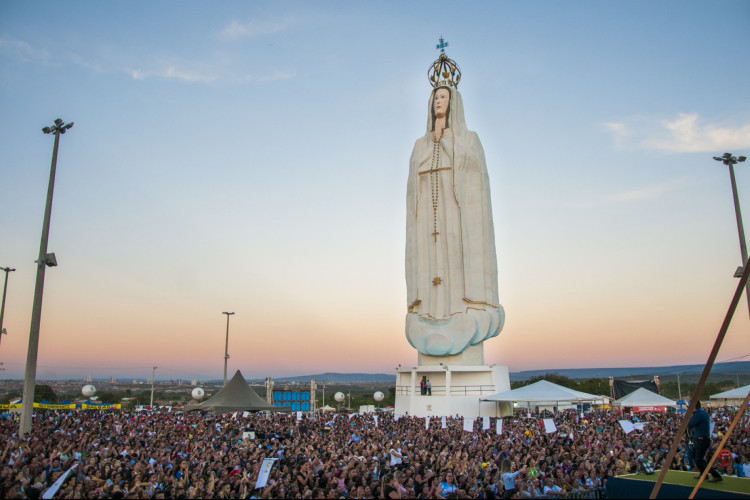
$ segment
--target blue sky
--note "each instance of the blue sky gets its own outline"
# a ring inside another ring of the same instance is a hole
[[[696,363],[704,362],[737,283],[732,275],[740,260],[728,173],[710,157],[725,152],[750,153],[750,101],[747,90],[750,54],[750,5],[744,1],[700,2],[288,2],[28,3],[0,2],[0,236],[0,265],[18,268],[10,277],[0,358],[9,377],[21,375],[25,361],[35,270],[52,142],[40,129],[59,117],[76,125],[61,141],[49,250],[56,253],[61,266],[47,271],[40,349],[39,377],[86,374],[147,376],[155,363],[165,376],[216,377],[223,370],[224,310],[235,310],[230,329],[230,365],[249,376],[292,375],[321,371],[385,371],[417,360],[404,338],[405,288],[403,264],[406,172],[413,142],[424,133],[429,86],[425,75],[441,34],[450,44],[446,52],[460,64],[467,124],[482,139],[490,175],[498,254],[500,298],[509,316],[503,334],[485,344],[486,360],[520,369]],[[747,355],[748,310],[743,301],[719,359]],[[747,165],[739,165],[737,175],[741,204],[749,208]]]

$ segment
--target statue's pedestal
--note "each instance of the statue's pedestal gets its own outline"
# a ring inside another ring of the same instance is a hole
[[[509,372],[507,366],[483,365],[457,365],[444,363],[436,360],[445,359],[448,363],[450,359],[419,355],[420,366],[397,367],[395,414],[423,417],[450,416],[459,416],[473,418],[483,416],[498,417],[512,415],[511,403],[483,401],[479,398],[510,390]],[[421,394],[420,383],[424,376],[431,382],[431,395]]]

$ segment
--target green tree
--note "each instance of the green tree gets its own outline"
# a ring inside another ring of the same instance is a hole
[[[578,381],[576,390],[591,394],[609,396],[611,392],[608,379],[599,378],[593,378],[591,379],[583,379]]]
[[[40,402],[44,399],[50,403],[57,403],[58,399],[56,394],[52,388],[48,385],[44,384],[39,384],[35,386],[34,402]]]
[[[394,387],[389,387],[384,399],[382,403],[383,403],[384,406],[395,406],[395,402],[396,388]]]

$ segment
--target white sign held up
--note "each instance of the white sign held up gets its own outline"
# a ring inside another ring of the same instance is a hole
[[[555,424],[553,419],[549,418],[547,418],[543,420],[545,431],[548,434],[553,433],[557,431],[557,428]]]
[[[257,481],[254,489],[262,488],[266,486],[268,482],[270,472],[277,458],[265,458],[262,463]]]

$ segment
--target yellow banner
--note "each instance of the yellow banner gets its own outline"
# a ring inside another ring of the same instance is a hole
[[[103,405],[92,405],[82,404],[82,409],[87,410],[113,410],[117,409],[117,410],[121,409],[121,404],[117,403],[119,404]]]
[[[40,409],[60,410],[64,410],[75,409],[75,404],[62,404],[64,405],[56,404],[43,404],[35,402],[33,406]]]
[[[43,404],[34,402],[33,407],[38,409],[57,410],[71,410],[76,409],[76,404],[70,404],[61,405],[51,404]],[[107,405],[89,405],[83,404],[81,409],[96,410],[121,410],[121,404],[117,404]],[[22,409],[22,404],[15,404],[11,405],[7,404],[0,404],[0,410],[18,409]]]

